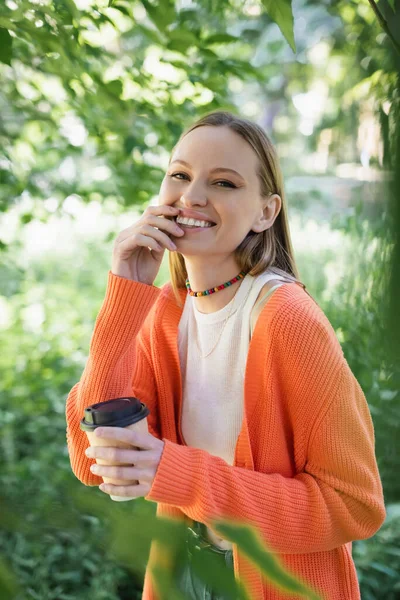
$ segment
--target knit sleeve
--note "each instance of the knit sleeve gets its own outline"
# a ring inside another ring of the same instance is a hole
[[[374,429],[368,405],[361,388],[343,356],[338,367],[333,369],[334,379],[324,388],[321,381],[307,383],[307,374],[316,367],[324,369],[323,355],[330,366],[331,360],[330,354],[321,350],[315,356],[315,364],[303,351],[300,367],[286,389],[294,394],[309,394],[308,401],[312,409],[319,406],[309,426],[311,433],[307,439],[304,432],[298,432],[299,437],[307,442],[304,446],[305,459],[303,469],[292,477],[249,470],[243,467],[232,466],[222,459],[198,448],[181,446],[166,439],[162,457],[147,500],[178,506],[189,517],[212,527],[215,519],[238,521],[256,527],[264,543],[271,551],[286,554],[327,551],[351,541],[370,538],[382,526],[386,515],[382,487],[374,451]],[[320,327],[310,329],[313,341],[317,344]],[[322,399],[312,395],[322,394]],[[301,339],[298,347],[301,354]]]
[[[79,424],[84,415],[84,409],[89,405],[124,396],[135,396],[145,403],[151,411],[147,418],[150,433],[159,438],[157,407],[157,396],[153,373],[145,349],[141,334],[146,318],[161,292],[159,288],[136,282],[115,275],[109,270],[107,287],[104,300],[96,320],[90,344],[89,356],[80,381],[71,389],[66,400],[66,438],[72,471],[81,482],[88,486],[100,485],[102,478],[91,473],[89,468],[96,460],[85,457],[85,450],[89,445],[87,434],[80,429]]]

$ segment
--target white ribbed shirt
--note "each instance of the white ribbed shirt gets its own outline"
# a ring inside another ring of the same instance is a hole
[[[183,397],[181,431],[186,445],[203,449],[213,455],[223,458],[228,464],[233,465],[235,448],[242,425],[244,406],[244,378],[251,332],[250,319],[252,310],[262,287],[269,281],[277,279],[285,282],[284,278],[271,272],[265,272],[255,277],[246,275],[233,299],[223,309],[210,313],[202,313],[195,307],[195,298],[187,294],[178,329],[178,344],[182,381],[182,389]],[[225,549],[231,548],[230,542],[218,543],[218,539],[209,528],[210,536],[216,544]],[[223,327],[224,329],[217,345],[208,357],[202,358],[214,347]],[[224,322],[232,306],[232,311],[228,320]]]

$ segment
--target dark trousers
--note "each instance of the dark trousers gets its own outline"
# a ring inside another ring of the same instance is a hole
[[[233,571],[233,550],[222,550],[209,541],[206,534],[206,529],[203,523],[195,521],[193,526],[188,528],[187,545],[187,555],[184,564],[180,566],[177,576],[177,584],[179,589],[184,595],[187,600],[234,600],[230,596],[218,594],[211,586],[203,582],[196,574],[193,570],[193,562],[197,560],[200,554],[207,553],[219,564],[225,564]]]

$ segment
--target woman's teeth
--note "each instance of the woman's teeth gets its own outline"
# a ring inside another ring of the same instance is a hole
[[[176,221],[178,225],[182,225],[185,227],[210,227],[213,225],[209,222],[197,220],[191,218],[189,219],[184,218],[186,219],[180,218],[182,219],[177,219]]]

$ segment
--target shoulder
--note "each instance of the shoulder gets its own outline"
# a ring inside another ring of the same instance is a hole
[[[269,303],[271,307],[270,324],[275,346],[280,348],[285,355],[297,360],[308,362],[315,359],[319,360],[332,361],[332,365],[343,360],[343,351],[333,326],[316,300],[301,286],[295,283],[285,284],[275,291]]]

